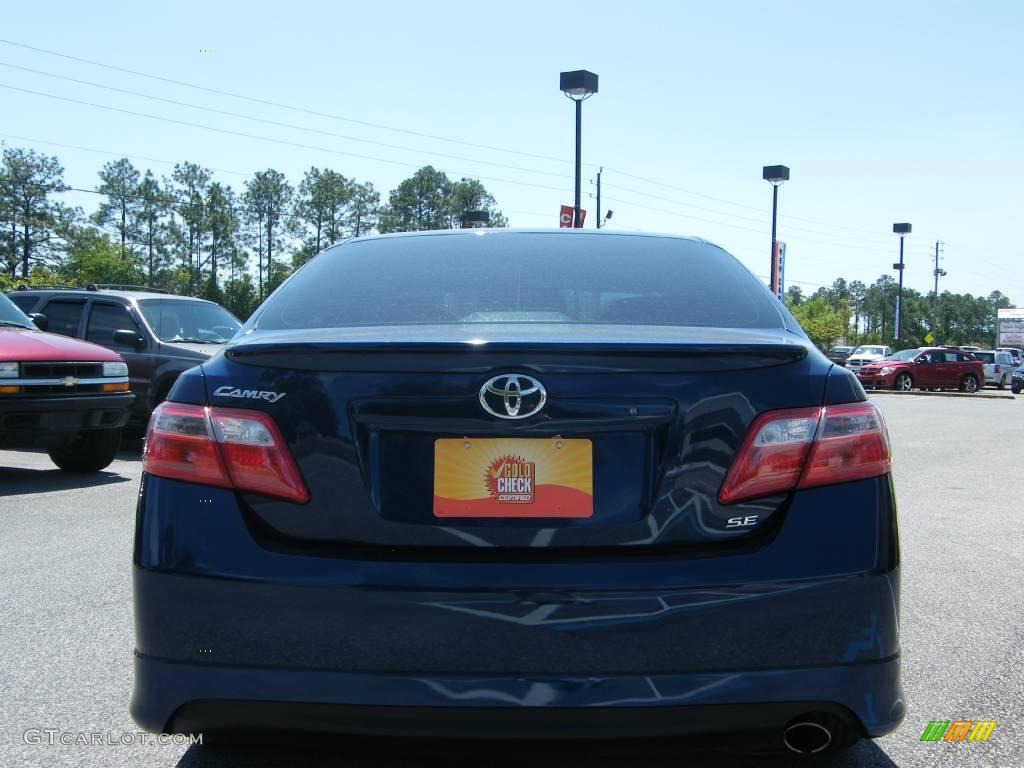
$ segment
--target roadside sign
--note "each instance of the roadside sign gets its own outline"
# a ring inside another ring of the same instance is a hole
[[[997,309],[998,341],[997,346],[1019,346],[1024,345],[1024,309]]]
[[[573,206],[561,205],[560,210],[560,217],[559,228],[573,228],[573,218],[574,208]],[[586,210],[581,208],[580,213],[580,220],[579,225],[582,229],[586,216]]]

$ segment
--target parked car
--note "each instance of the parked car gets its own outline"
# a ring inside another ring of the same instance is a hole
[[[864,365],[857,373],[857,378],[865,388],[882,388],[909,391],[916,389],[956,389],[969,393],[976,392],[984,380],[985,372],[982,364],[969,353],[940,347],[926,347],[900,351],[882,360]]]
[[[128,418],[134,397],[129,391],[127,366],[119,355],[100,346],[44,332],[4,295],[0,294],[0,446],[6,448],[43,447],[57,466],[66,471],[87,472],[102,470],[113,461],[119,448],[122,429]],[[36,323],[45,327],[45,318],[35,317]]]
[[[857,347],[846,361],[846,367],[855,373],[864,365],[880,360],[892,354],[892,350],[889,346],[877,345],[863,345]]]
[[[1013,359],[1015,369],[1016,368],[1024,364],[1024,351],[1018,348],[1002,347],[997,347],[996,352],[1006,352],[1010,354]]]
[[[977,346],[971,345],[961,345],[956,348],[965,351],[970,352],[974,352],[980,350],[981,348]]]
[[[835,346],[828,352],[827,357],[833,362],[839,365],[846,366],[846,361],[854,351],[854,347],[850,346]]]
[[[214,302],[128,286],[106,287],[91,286],[81,289],[19,289],[8,294],[22,311],[46,314],[51,331],[97,343],[119,353],[128,364],[131,388],[136,397],[130,423],[137,428],[144,428],[152,409],[164,399],[179,375],[222,349],[224,344],[241,327],[238,319]]]
[[[221,354],[182,374],[151,420],[145,450],[134,553],[135,675],[132,715],[146,730],[210,734],[260,726],[432,736],[647,736],[715,732],[724,743],[754,732],[768,733],[773,746],[807,752],[893,731],[905,713],[899,671],[899,552],[889,444],[881,414],[850,373],[819,353],[781,303],[729,253],[700,239],[582,230],[466,230],[357,238],[326,250],[301,267],[259,308]]]
[[[976,350],[971,353],[984,364],[985,384],[995,386],[1000,390],[1004,389],[1010,384],[1015,367],[1012,356],[1007,352],[1001,352],[993,350]]]
[[[1024,386],[1024,367],[1019,367],[1014,370],[1011,383],[1011,391],[1015,394],[1020,394]]]

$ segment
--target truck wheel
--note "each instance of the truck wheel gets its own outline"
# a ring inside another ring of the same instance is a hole
[[[913,379],[908,373],[900,373],[895,379],[893,388],[899,391],[908,392],[913,389]]]
[[[961,380],[959,384],[959,391],[966,393],[975,393],[978,389],[978,379],[973,375],[966,375]]]
[[[104,430],[92,430],[79,433],[69,442],[51,447],[48,451],[50,458],[60,469],[71,472],[94,472],[104,469],[112,463],[119,449],[121,440],[121,429],[106,429]]]

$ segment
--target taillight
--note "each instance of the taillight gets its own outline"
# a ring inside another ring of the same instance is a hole
[[[308,502],[309,495],[303,480],[273,420],[265,414],[257,411],[206,407],[165,401],[154,410],[148,429],[143,464],[144,471],[152,475],[202,484],[254,492],[299,503]]]
[[[718,498],[722,504],[735,503],[747,499],[788,491],[795,487],[799,479],[820,419],[821,408],[806,408],[763,413],[757,417],[749,430],[727,474]]]
[[[755,419],[728,472],[719,494],[719,503],[728,504],[789,491],[874,477],[888,473],[892,467],[888,437],[881,414],[873,403],[861,402],[829,406],[766,412]]]

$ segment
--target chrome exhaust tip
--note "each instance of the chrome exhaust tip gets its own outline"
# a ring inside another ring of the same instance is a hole
[[[832,732],[825,726],[815,721],[797,721],[786,727],[783,737],[784,745],[793,752],[801,754],[813,754],[822,752],[831,745],[833,738]]]

